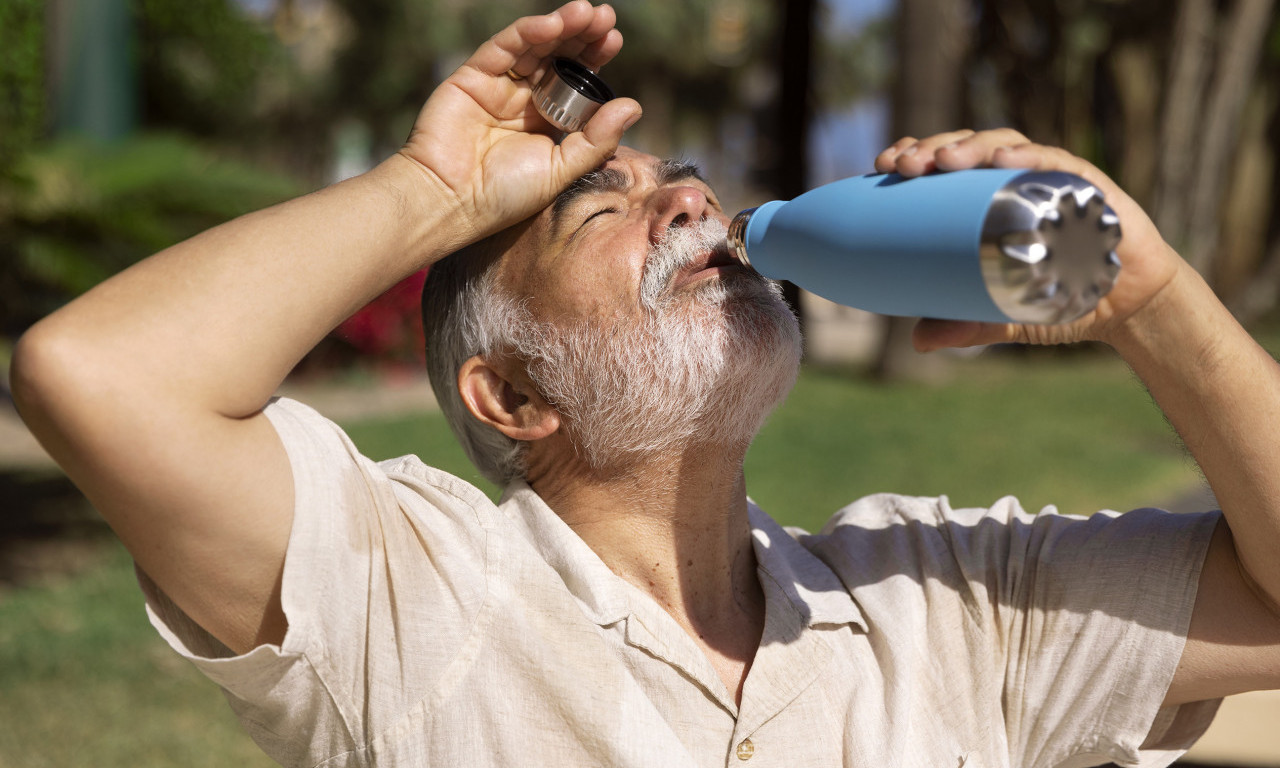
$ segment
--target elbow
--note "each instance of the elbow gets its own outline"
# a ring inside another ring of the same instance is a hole
[[[9,371],[10,390],[19,414],[31,430],[42,442],[46,441],[48,431],[57,423],[60,410],[76,399],[77,373],[83,369],[76,365],[77,354],[75,341],[55,328],[46,320],[34,326],[21,336],[15,345]]]
[[[42,367],[48,367],[46,349],[46,342],[38,324],[20,336],[13,350],[8,375],[9,387],[15,404],[20,414],[32,413],[39,402],[40,380],[48,377],[40,371]]]

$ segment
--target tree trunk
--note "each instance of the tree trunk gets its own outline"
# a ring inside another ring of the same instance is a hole
[[[1219,241],[1221,212],[1228,185],[1228,174],[1240,140],[1240,120],[1254,82],[1265,36],[1269,29],[1273,0],[1237,0],[1219,45],[1219,54],[1209,102],[1203,107],[1204,131],[1198,146],[1196,175],[1191,190],[1187,247],[1183,255],[1202,275],[1212,278],[1212,265]]]
[[[971,38],[968,4],[945,0],[901,0],[898,7],[897,30],[896,80],[893,95],[895,136],[911,135],[920,137],[960,127],[964,92],[964,65]],[[909,343],[914,319],[892,317],[887,320],[872,372],[877,380],[927,379],[939,376],[945,360],[935,355],[918,355]]]
[[[1231,306],[1253,281],[1264,255],[1272,211],[1271,187],[1274,174],[1274,152],[1268,142],[1267,128],[1274,111],[1273,99],[1265,86],[1253,89],[1241,120],[1239,147],[1233,159],[1230,175],[1231,181],[1222,201],[1221,238],[1213,264],[1212,281],[1220,296]]]
[[[1280,239],[1272,242],[1264,261],[1248,285],[1244,288],[1231,306],[1233,312],[1242,324],[1246,325],[1272,312],[1277,306],[1280,295]]]
[[[808,190],[808,138],[813,106],[810,98],[813,42],[816,9],[815,0],[790,0],[783,4],[782,41],[779,64],[780,90],[778,105],[778,164],[776,170],[776,192],[780,199],[792,199]],[[790,282],[783,282],[784,296],[804,328],[805,320],[799,288]]]
[[[1156,145],[1150,139],[1157,134],[1160,91],[1151,84],[1158,82],[1157,53],[1147,41],[1128,41],[1116,46],[1110,58],[1110,68],[1123,118],[1122,125],[1123,137],[1119,184],[1144,208],[1152,205],[1153,191],[1159,158]]]
[[[1166,240],[1179,249],[1185,244],[1188,197],[1188,190],[1191,185],[1200,112],[1208,79],[1208,64],[1212,51],[1212,42],[1215,20],[1212,0],[1182,0],[1179,5],[1167,83],[1160,144],[1160,163],[1153,214],[1155,222]]]
[[[1272,210],[1277,172],[1277,160],[1274,148],[1279,95],[1264,80],[1256,91],[1247,114],[1246,131],[1237,161],[1236,184],[1228,200],[1225,220],[1224,249],[1233,268],[1226,274],[1219,268],[1222,292],[1235,316],[1247,326],[1274,310],[1280,297],[1280,238],[1274,238],[1268,249],[1267,236],[1280,233],[1280,227],[1273,222]],[[1247,256],[1240,251],[1252,251],[1249,255],[1258,258],[1257,263],[1239,264]]]

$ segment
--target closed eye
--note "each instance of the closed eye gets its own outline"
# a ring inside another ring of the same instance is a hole
[[[593,219],[599,216],[612,213],[618,213],[617,209],[612,207],[607,207],[598,210],[592,213],[583,220],[579,228],[583,227]]]

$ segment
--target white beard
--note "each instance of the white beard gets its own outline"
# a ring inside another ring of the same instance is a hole
[[[528,363],[528,373],[544,398],[559,411],[572,442],[585,463],[594,470],[621,469],[645,457],[698,444],[745,451],[771,410],[785,398],[795,381],[801,350],[799,327],[776,284],[753,273],[731,274],[720,280],[707,281],[677,295],[669,291],[676,271],[725,239],[725,225],[706,220],[698,225],[674,229],[651,253],[642,276],[640,317],[614,319],[608,327],[582,320],[566,327],[527,320],[513,333],[519,353]]]

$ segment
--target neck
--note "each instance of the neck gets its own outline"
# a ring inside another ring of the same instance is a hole
[[[531,461],[530,485],[601,558],[618,575],[652,597],[698,642],[724,676],[726,666],[737,664],[744,675],[763,632],[764,602],[751,540],[742,463],[746,450],[702,445],[636,461],[620,472],[593,473],[560,455],[552,461]],[[536,473],[538,467],[556,467],[555,473]],[[736,687],[726,678],[731,692]]]

